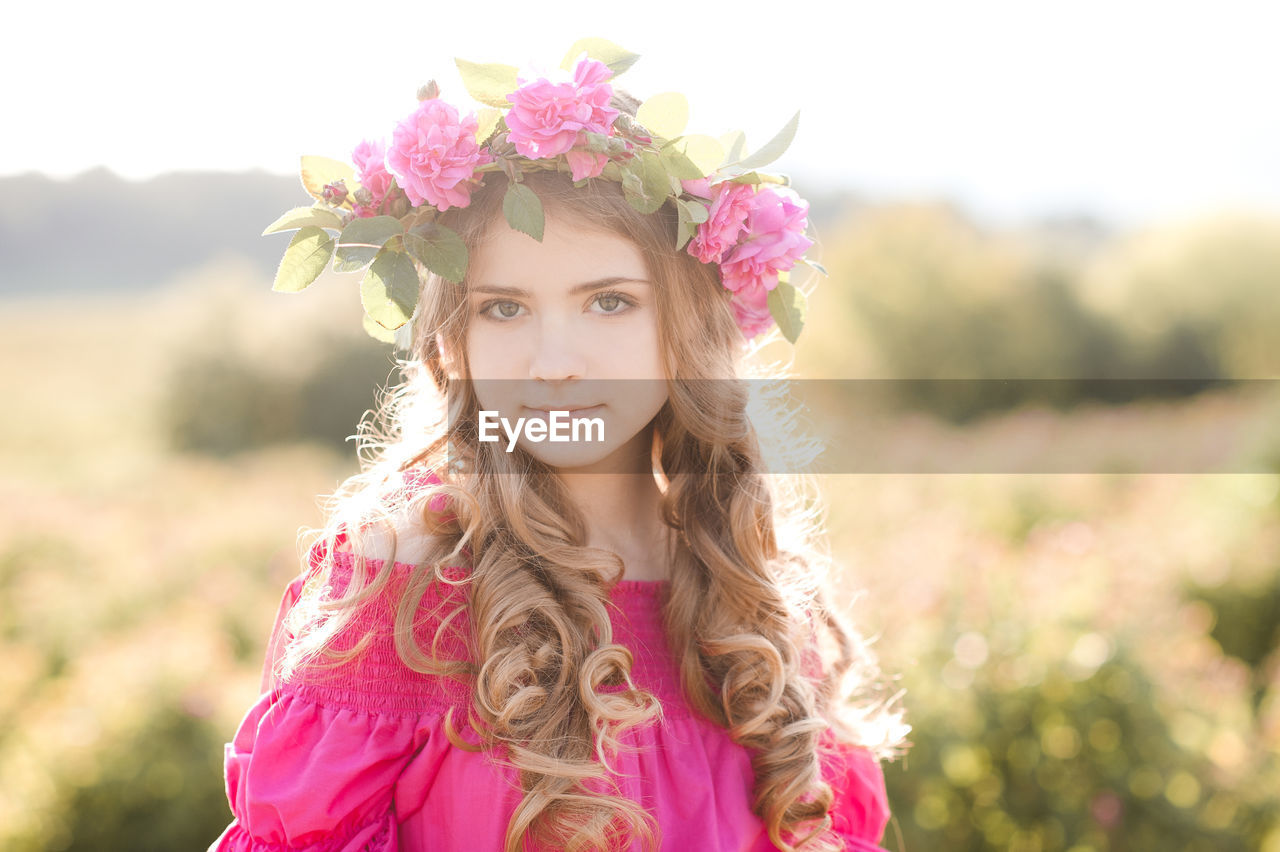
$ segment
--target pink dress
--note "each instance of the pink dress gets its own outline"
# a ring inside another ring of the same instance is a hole
[[[389,633],[394,601],[412,566],[397,561],[388,592],[363,610],[338,640],[340,647],[372,626],[377,631],[364,656],[325,677],[305,670],[284,684],[272,684],[264,671],[264,692],[248,712],[225,751],[226,788],[234,819],[209,851],[300,850],[319,852],[472,852],[502,849],[507,824],[521,797],[516,771],[498,766],[484,753],[455,748],[442,726],[445,711],[452,706],[454,726],[469,744],[479,740],[465,722],[469,690],[457,680],[415,673],[399,660]],[[668,582],[623,580],[611,591],[614,640],[633,652],[632,680],[651,691],[662,701],[664,720],[622,734],[624,748],[611,758],[620,790],[655,814],[662,831],[662,849],[708,852],[760,852],[777,849],[750,805],[753,772],[747,751],[718,726],[696,715],[680,692],[677,662],[666,642],[660,613]],[[879,761],[863,749],[845,748],[823,766],[823,777],[834,788],[833,828],[848,850],[875,850],[890,815]],[[283,619],[299,596],[305,576],[298,577],[285,590],[268,650],[267,672],[287,637]],[[350,551],[336,550],[333,583],[341,589],[350,575],[354,559]],[[447,596],[465,595],[465,587],[428,590],[422,605],[429,610]],[[445,630],[440,649],[450,655],[466,653],[459,637]],[[419,642],[426,641],[440,623],[423,617]],[[461,578],[463,569],[449,567],[445,574]],[[381,563],[368,558],[370,572]]]

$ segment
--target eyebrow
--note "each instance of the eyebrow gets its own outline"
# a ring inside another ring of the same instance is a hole
[[[569,290],[570,294],[576,294],[595,290],[624,283],[650,284],[649,280],[615,276],[600,279],[576,285]],[[531,293],[520,288],[492,285],[479,285],[472,288],[470,292],[522,297],[528,297]]]

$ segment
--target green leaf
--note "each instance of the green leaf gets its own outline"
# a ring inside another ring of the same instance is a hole
[[[355,219],[344,228],[338,241],[340,245],[354,245],[359,244],[381,246],[393,236],[403,233],[403,224],[395,217],[383,215]]]
[[[786,176],[769,174],[753,171],[747,171],[727,178],[725,182],[731,182],[755,185],[768,184],[785,187],[790,185],[790,180]],[[731,168],[725,171],[732,175],[735,170]]]
[[[708,176],[720,166],[724,159],[725,153],[725,148],[719,141],[712,137],[704,135],[691,135],[682,137],[672,142],[672,146],[685,155],[701,173],[700,177]]]
[[[488,107],[477,110],[477,118],[478,126],[476,134],[477,143],[483,145],[493,133],[502,117],[501,111]]]
[[[610,137],[597,133],[588,131],[584,133],[587,144],[586,145],[587,150],[598,153],[605,153],[609,150]]]
[[[640,58],[638,54],[632,53],[607,40],[600,38],[585,38],[577,40],[565,55],[560,67],[571,72],[580,54],[585,51],[589,58],[602,62],[613,71],[614,76],[620,75],[628,69]]]
[[[313,198],[323,201],[323,187],[340,179],[344,180],[349,193],[347,202],[343,206],[350,206],[350,200],[360,186],[351,165],[325,157],[308,155],[301,158],[300,176],[305,189]]]
[[[682,134],[687,124],[689,116],[689,105],[685,96],[677,92],[667,92],[652,96],[641,104],[636,113],[636,121],[654,135],[667,139],[674,139]]]
[[[407,255],[390,247],[382,247],[361,282],[361,302],[367,314],[379,324],[389,329],[399,328],[409,320],[417,303],[420,283],[415,268]]]
[[[363,317],[362,321],[363,327],[367,334],[375,339],[385,343],[395,343],[395,332],[385,328],[366,313]]]
[[[399,220],[389,215],[355,219],[347,225],[338,239],[335,264],[335,270],[341,272],[350,272],[359,270],[373,261],[379,250],[393,237],[403,233],[403,226]]]
[[[641,157],[644,168],[642,178],[645,184],[646,192],[653,198],[656,205],[653,209],[658,210],[670,195],[681,193],[682,189],[679,181],[668,170],[659,153],[645,151]]]
[[[693,222],[686,208],[682,202],[677,205],[678,215],[678,223],[676,251],[683,249],[696,232],[696,223]]]
[[[528,235],[541,242],[544,234],[545,216],[542,203],[534,191],[523,184],[511,182],[504,196],[503,203],[504,216],[511,227]]]
[[[684,209],[690,220],[696,224],[701,224],[707,221],[709,217],[709,209],[708,205],[698,201],[692,201],[682,200],[678,204]]]
[[[795,136],[798,127],[799,113],[798,111],[778,133],[767,143],[757,151],[737,163],[737,167],[743,170],[751,170],[759,168],[773,162],[784,153]]]
[[[345,246],[339,245],[336,250],[333,267],[335,272],[356,272],[368,266],[376,256],[381,247],[375,246]]]
[[[794,345],[803,327],[808,304],[803,293],[787,281],[780,279],[776,287],[769,291],[767,303],[771,314],[784,337]]]
[[[706,176],[694,162],[678,149],[669,145],[660,150],[660,157],[668,173],[682,180],[697,180]]]
[[[327,265],[334,249],[335,238],[329,235],[321,228],[314,226],[303,226],[292,239],[279,265],[272,288],[276,292],[299,292],[314,282]]]
[[[404,237],[405,247],[409,254],[432,272],[452,282],[460,283],[465,275],[469,259],[466,245],[457,233],[446,227],[433,222],[429,222],[413,227]]]
[[[306,226],[312,226],[342,230],[342,218],[327,207],[313,206],[294,208],[281,216],[277,219],[262,232],[263,236],[273,233],[302,228]]]
[[[679,218],[676,250],[683,249],[690,239],[695,235],[697,225],[706,221],[709,216],[709,207],[698,201],[677,200],[677,206]]]
[[[629,166],[619,168],[624,195],[630,200],[635,195],[643,204],[645,193],[644,184],[639,173]],[[636,169],[642,168],[638,162],[632,164]],[[634,207],[636,202],[632,202]]]
[[[696,232],[696,225],[690,222],[682,215],[678,223],[676,250],[679,251],[685,248]]]
[[[721,167],[737,162],[745,154],[746,143],[745,132],[738,130],[724,134],[719,141],[725,153],[724,159],[717,165]]]
[[[506,109],[512,105],[505,97],[518,88],[518,69],[509,65],[493,63],[483,64],[470,62],[462,59],[455,59],[462,81],[473,99],[486,105]]]
[[[650,151],[644,151],[624,168],[624,178],[623,185],[624,195],[637,211],[648,214],[657,211],[671,194],[671,179],[659,155]],[[627,179],[628,174],[633,177]]]

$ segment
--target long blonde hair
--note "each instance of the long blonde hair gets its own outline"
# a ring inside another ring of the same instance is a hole
[[[326,527],[304,532],[307,550],[323,540],[322,560],[292,614],[293,640],[283,654],[278,676],[286,678],[303,665],[348,661],[362,649],[334,650],[332,641],[357,609],[387,589],[395,559],[388,557],[371,577],[362,558],[340,595],[326,589],[338,532],[345,529],[353,553],[360,554],[361,531],[386,522],[395,510],[387,496],[406,470],[426,468],[438,479],[418,492],[407,509],[429,534],[429,551],[410,574],[395,608],[395,647],[404,664],[419,672],[465,678],[472,685],[466,719],[482,745],[518,771],[524,795],[508,827],[505,852],[517,852],[527,837],[551,849],[610,849],[627,833],[656,850],[660,831],[652,815],[610,786],[606,768],[623,731],[661,719],[661,702],[631,681],[632,653],[614,641],[607,607],[612,578],[622,576],[622,560],[612,553],[585,547],[586,523],[552,470],[526,453],[476,439],[478,405],[465,360],[467,282],[457,285],[420,269],[423,285],[411,358],[401,363],[405,379],[382,396],[373,423],[361,423],[361,472],[347,479],[326,502]],[[766,474],[758,432],[748,414],[748,382],[738,375],[743,340],[715,268],[675,249],[676,216],[668,206],[652,216],[636,213],[613,181],[595,180],[576,188],[563,173],[548,171],[525,176],[552,215],[624,235],[642,250],[653,284],[670,392],[652,425],[655,456],[662,471],[662,516],[674,533],[664,626],[678,657],[681,687],[694,711],[722,727],[751,754],[755,782],[752,806],[777,847],[827,851],[842,848],[829,834],[832,791],[819,772],[819,736],[830,727],[840,740],[887,755],[901,739],[900,715],[883,696],[873,658],[823,590],[831,560],[824,550],[819,499],[800,477]],[[466,600],[444,620],[469,617],[471,659],[448,660],[420,646],[413,630],[427,591],[447,582],[466,585]],[[443,214],[473,253],[499,216],[506,178],[494,173],[474,194],[469,207]],[[450,376],[437,344],[438,334],[462,370]],[[440,569],[465,559],[470,569],[460,581]],[[476,749],[457,735],[451,715],[445,728],[456,747]],[[835,656],[821,649],[820,629],[834,639]]]

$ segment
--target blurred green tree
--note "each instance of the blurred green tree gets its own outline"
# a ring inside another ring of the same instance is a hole
[[[897,805],[901,849],[990,850],[1202,850],[1206,852],[1249,852],[1257,849],[1275,821],[1276,791],[1236,788],[1221,778],[1207,757],[1183,746],[1174,738],[1150,677],[1122,643],[1100,664],[1028,658],[1025,653],[994,653],[981,661],[957,662],[946,650],[920,662],[919,670],[930,674],[907,687],[909,718],[915,730],[907,759],[885,770],[891,801]]]

